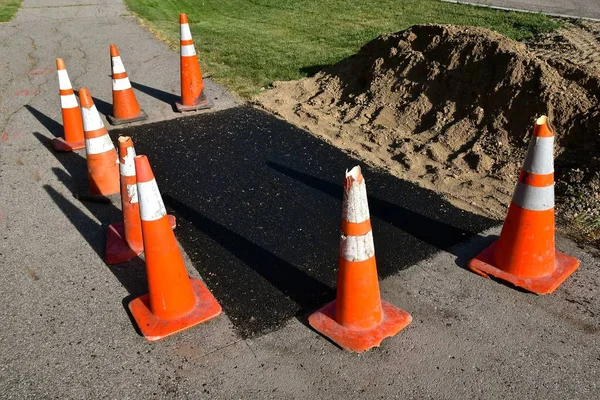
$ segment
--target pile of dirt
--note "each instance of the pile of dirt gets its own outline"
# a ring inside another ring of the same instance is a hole
[[[542,46],[535,50],[484,28],[431,25],[419,25],[398,33],[382,36],[365,45],[357,54],[322,71],[313,77],[290,82],[276,82],[273,89],[263,93],[256,99],[262,107],[325,139],[371,164],[388,170],[397,176],[441,193],[458,206],[485,215],[503,218],[525,153],[535,119],[542,114],[548,115],[556,136],[555,157],[558,204],[569,204],[562,213],[600,219],[600,196],[597,189],[600,182],[600,73],[594,67],[578,65],[567,58],[558,59]]]

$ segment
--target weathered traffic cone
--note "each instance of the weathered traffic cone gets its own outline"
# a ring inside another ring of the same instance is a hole
[[[309,322],[312,327],[345,349],[357,352],[363,352],[373,347],[379,346],[383,339],[395,335],[412,321],[410,314],[380,299],[379,287],[365,183],[360,167],[356,166],[350,172],[346,171],[346,177],[344,189],[342,224],[337,292],[336,299],[309,317]]]
[[[66,152],[85,148],[83,128],[82,118],[78,103],[73,89],[63,60],[57,57],[56,63],[59,82],[59,86],[63,124],[64,138],[57,137],[52,140],[52,144],[55,150]]]
[[[110,224],[108,229],[105,256],[105,262],[110,265],[122,263],[130,260],[142,253],[144,249],[136,181],[136,175],[134,159],[136,155],[132,139],[129,137],[118,137],[119,145],[119,161],[121,198],[123,222],[117,222]],[[168,215],[170,225],[174,228],[176,224],[176,220],[174,216]]]
[[[180,13],[180,61],[181,83],[181,101],[175,103],[176,107],[179,112],[190,111],[211,108],[213,103],[208,99],[204,93],[204,85],[201,70],[192,38],[186,13]]]
[[[468,263],[469,269],[485,277],[490,275],[537,294],[551,293],[570,275],[579,267],[579,260],[555,250],[554,183],[553,151],[554,137],[545,115],[536,120],[533,136],[528,150],[499,239]]]
[[[199,279],[189,279],[177,241],[173,232],[154,176],[146,156],[135,156],[135,164],[137,179],[137,185],[144,245],[149,293],[130,302],[129,308],[143,335],[150,341],[155,341],[220,315],[221,308],[215,298]]]
[[[140,108],[122,61],[117,46],[111,43],[110,48],[112,79],[113,114],[107,116],[108,121],[113,125],[117,125],[144,120],[148,118],[147,114]]]
[[[80,194],[78,197],[83,200],[102,201],[106,201],[107,197],[119,193],[120,188],[119,179],[119,170],[117,154],[112,141],[103,123],[87,88],[80,88],[79,93],[84,129],[89,192],[88,194]]]

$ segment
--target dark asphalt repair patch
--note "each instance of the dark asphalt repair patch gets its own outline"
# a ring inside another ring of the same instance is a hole
[[[452,247],[499,222],[457,209],[434,193],[385,173],[366,167],[340,150],[265,112],[249,107],[240,107],[223,111],[123,129],[111,133],[114,140],[118,134],[132,136],[137,152],[148,156],[168,210],[178,216],[176,235],[205,282],[216,297],[242,337],[251,337],[277,329],[294,315],[304,322],[306,315],[334,298],[339,247],[342,190],[345,170],[358,164],[362,166],[367,185],[380,279],[385,278],[426,258],[441,250],[451,251]]]

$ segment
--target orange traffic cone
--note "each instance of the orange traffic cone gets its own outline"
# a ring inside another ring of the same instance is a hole
[[[136,174],[134,160],[136,154],[131,137],[122,137],[118,138],[119,144],[119,160],[121,199],[123,218],[123,222],[116,222],[109,225],[107,236],[105,258],[105,262],[110,265],[122,263],[130,260],[142,253],[144,248],[136,182]],[[169,221],[172,228],[177,224],[174,216],[168,215]]]
[[[81,199],[103,201],[108,196],[118,193],[120,189],[119,180],[119,170],[117,154],[111,139],[103,123],[87,88],[81,88],[79,92],[85,139],[86,157],[87,161],[89,193],[92,196],[82,195]]]
[[[181,83],[181,102],[176,102],[176,107],[179,112],[190,111],[211,108],[212,104],[204,93],[204,85],[201,71],[188,22],[186,14],[180,13],[180,61]]]
[[[52,143],[55,150],[66,152],[85,148],[82,118],[76,98],[63,60],[57,57],[56,62],[59,83],[59,87],[61,102],[64,136],[64,138],[53,138]]]
[[[112,125],[124,124],[144,120],[148,118],[147,114],[140,108],[117,48],[115,44],[110,44],[110,51],[112,76],[113,114],[106,117]]]
[[[221,307],[213,296],[199,279],[189,279],[175,236],[172,231],[158,187],[146,156],[135,156],[135,165],[137,176],[137,186],[142,226],[149,293],[130,302],[129,308],[143,335],[150,341],[155,341],[220,315]]]
[[[366,185],[359,166],[346,173],[342,219],[342,232],[336,300],[309,316],[309,322],[312,327],[345,349],[360,353],[379,345],[383,339],[395,335],[412,321],[411,315],[382,300],[380,296],[374,251],[374,246],[367,200]]]
[[[548,124],[546,115],[537,119],[531,141],[528,150],[499,239],[468,263],[469,269],[485,277],[490,275],[537,294],[551,293],[571,274],[579,267],[579,260],[572,257],[555,251],[554,204],[554,180],[553,151],[554,135]]]

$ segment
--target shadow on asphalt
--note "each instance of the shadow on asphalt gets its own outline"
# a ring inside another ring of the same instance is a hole
[[[131,81],[132,87],[154,98],[172,106],[173,110],[176,111],[175,102],[180,100],[180,97],[174,94],[168,92]]]
[[[45,114],[38,110],[34,107],[27,104],[24,107],[45,127],[53,136],[58,137],[62,136],[63,132],[63,126],[59,123]],[[42,136],[44,135],[38,134]]]
[[[293,265],[262,247],[255,244],[241,235],[201,214],[197,211],[173,198],[169,195],[163,196],[165,204],[182,217],[193,224],[198,231],[202,232],[223,247],[266,280],[284,295],[305,309],[309,309],[318,306],[321,302],[326,301],[334,296],[332,288],[302,271]],[[235,286],[241,287],[245,286],[244,277],[231,274],[228,279],[238,280]]]
[[[368,196],[368,201],[371,217],[375,217],[400,229],[420,240],[442,250],[453,253],[453,247],[473,235],[473,233],[426,216],[372,196]],[[304,184],[327,194],[341,202],[343,197],[343,185],[335,184],[295,170],[273,162],[267,161],[267,166]]]
[[[81,236],[97,254],[99,258],[104,259],[107,229],[110,223],[122,220],[121,210],[112,203],[99,203],[80,201],[73,197],[67,198],[49,185],[44,185],[45,190],[57,206],[79,232]],[[54,152],[50,139],[38,132],[32,133],[40,142],[62,165],[64,169],[52,168],[53,172],[59,181],[72,192],[87,192],[87,167],[85,158],[76,152]],[[148,289],[144,261],[138,257],[128,262],[107,267],[127,291],[130,294],[121,301],[133,325],[140,336],[142,336],[127,306],[132,299],[146,293]],[[80,209],[78,204],[82,204],[98,221],[88,215]],[[40,113],[42,118],[49,118]]]
[[[177,238],[242,337],[251,337],[277,329],[294,317],[305,320],[304,316],[333,299],[336,282],[342,190],[345,169],[361,163],[340,150],[269,114],[250,107],[238,107],[233,109],[122,129],[117,134],[132,136],[138,153],[148,156],[168,209],[178,216]],[[370,196],[370,206],[380,278],[389,276],[443,250],[459,255],[456,247],[499,222],[457,209],[434,193],[380,171],[362,165]]]
[[[106,235],[108,224],[104,222],[102,223],[97,222],[80,210],[76,204],[48,185],[44,185],[45,190],[57,206],[79,232],[81,236],[93,249],[97,254],[99,258],[104,259],[106,239]],[[137,257],[134,259],[125,263],[106,267],[110,270],[120,283],[127,291],[129,295],[122,299],[122,304],[132,324],[138,335],[142,335],[128,307],[129,302],[135,298],[148,292],[145,263],[141,258]],[[86,265],[81,265],[81,268],[86,268]]]

